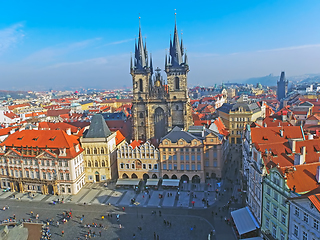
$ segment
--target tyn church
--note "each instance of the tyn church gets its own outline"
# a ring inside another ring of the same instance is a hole
[[[159,139],[165,135],[176,126],[186,130],[193,124],[191,110],[190,100],[188,95],[187,82],[187,75],[189,71],[189,67],[186,53],[185,53],[182,40],[179,43],[177,24],[175,24],[173,40],[170,39],[169,57],[165,56],[165,70],[167,77],[166,82],[161,75],[159,68],[153,70],[152,58],[149,59],[146,44],[143,40],[141,32],[141,26],[139,26],[139,35],[138,42],[135,43],[135,50],[134,63],[131,58],[130,72],[133,82],[133,104],[132,108],[133,122],[133,136],[135,140],[140,140]]]

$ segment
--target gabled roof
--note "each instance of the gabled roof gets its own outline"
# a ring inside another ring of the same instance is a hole
[[[315,194],[308,197],[308,198],[312,203],[318,211],[319,213],[320,211],[320,194]]]
[[[184,131],[178,127],[176,125],[169,133],[162,138],[161,137],[161,142],[166,139],[170,140],[172,143],[176,143],[178,140],[183,139],[187,142],[189,143],[193,140],[195,139],[200,140],[188,132]]]
[[[140,146],[140,143],[137,141],[135,140],[131,142],[130,145],[132,148],[133,149],[134,149],[139,146]]]
[[[106,138],[111,135],[111,132],[106,123],[102,115],[101,114],[97,114],[92,117],[92,118],[89,129],[84,138]]]
[[[124,142],[125,138],[119,130],[117,130],[116,133],[116,145],[119,145],[123,140]]]

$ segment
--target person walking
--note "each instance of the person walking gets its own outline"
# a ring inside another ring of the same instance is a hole
[[[62,230],[61,233],[62,237],[64,237],[64,230]]]

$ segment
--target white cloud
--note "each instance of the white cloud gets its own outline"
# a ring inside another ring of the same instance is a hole
[[[17,23],[7,28],[1,29],[0,30],[0,54],[4,52],[10,48],[15,46],[16,44],[22,40],[25,35],[22,29],[25,26],[21,23]]]

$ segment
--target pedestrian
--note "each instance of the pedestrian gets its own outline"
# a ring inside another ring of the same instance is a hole
[[[135,239],[135,233],[133,233],[133,239]]]
[[[156,240],[156,233],[154,231],[154,240]]]
[[[101,229],[99,232],[99,236],[101,237],[102,236]]]
[[[164,220],[164,224],[166,225],[166,220]]]
[[[159,209],[159,215],[161,218],[161,211]]]
[[[143,214],[141,214],[141,219],[143,219]]]
[[[149,200],[151,197],[151,195],[149,195]]]
[[[62,237],[64,237],[64,230],[62,230],[61,235],[62,233]]]
[[[169,225],[171,228],[171,222],[170,220]]]
[[[57,227],[59,227],[59,221],[56,222]]]

